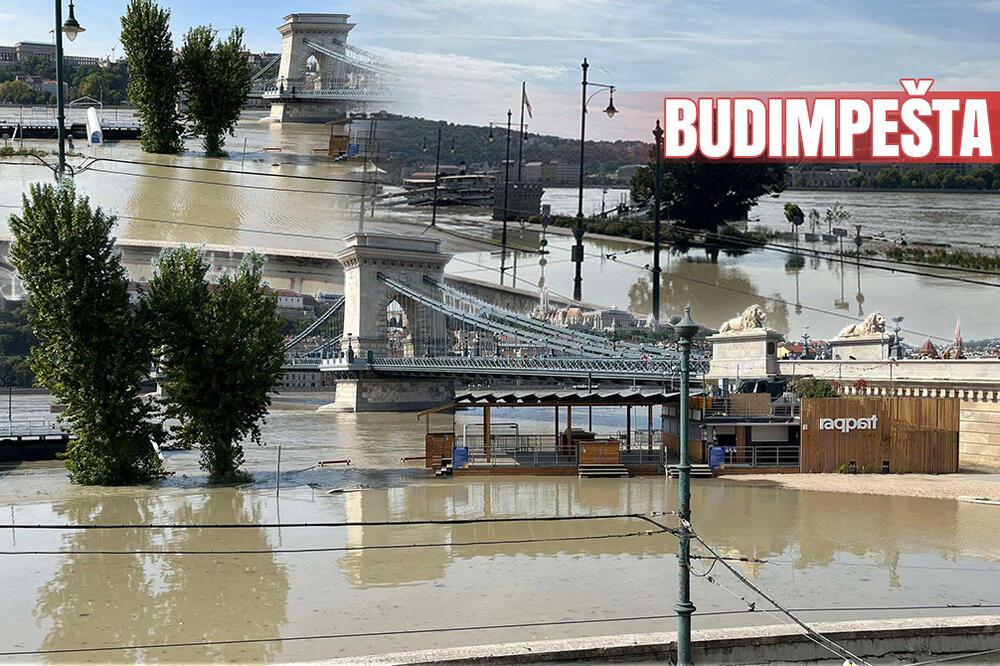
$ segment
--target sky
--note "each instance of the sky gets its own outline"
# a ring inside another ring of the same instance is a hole
[[[246,28],[246,42],[252,51],[280,51],[281,41],[276,29],[286,12],[348,13],[355,26],[348,41],[383,56],[403,72],[399,101],[392,111],[477,125],[504,120],[508,107],[518,114],[521,82],[525,80],[533,111],[528,131],[571,137],[579,136],[580,64],[585,56],[591,65],[589,80],[616,85],[615,106],[622,112],[611,120],[599,112],[607,105],[606,93],[599,93],[589,107],[587,138],[648,140],[664,93],[697,90],[897,90],[899,78],[936,78],[935,90],[1000,90],[1000,0],[658,0],[346,0],[342,2],[303,0],[279,4],[260,0],[163,0],[161,4],[171,9],[175,42],[191,24],[210,23],[226,33],[234,24]],[[68,47],[68,52],[102,57],[123,52],[116,41],[126,0],[77,0],[76,16],[87,31]],[[0,44],[49,39],[53,12],[49,3],[0,0]]]

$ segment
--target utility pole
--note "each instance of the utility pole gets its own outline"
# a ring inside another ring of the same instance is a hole
[[[655,143],[654,149],[655,153],[654,219],[654,239],[652,277],[652,313],[655,321],[658,325],[660,319],[660,275],[661,271],[660,264],[661,226],[661,166],[662,144],[664,132],[658,119],[653,132]]]
[[[524,116],[526,92],[526,82],[522,81],[522,93],[520,109],[519,143],[518,146],[518,158],[517,179],[520,184],[522,178],[522,165],[523,161],[522,156],[523,152],[524,132]]]
[[[503,205],[501,250],[502,264],[500,279],[502,285],[504,281],[505,260],[507,248],[508,196],[509,198],[510,145],[511,125],[512,111],[508,108],[507,119],[506,154],[505,167],[504,192]]]
[[[434,180],[434,186],[432,206],[432,217],[431,226],[436,226],[436,215],[438,195],[440,160],[441,134],[442,130],[439,124],[437,135],[436,158]]]
[[[681,354],[680,384],[680,408],[678,486],[679,498],[678,509],[679,529],[677,534],[679,543],[678,569],[678,601],[673,607],[678,617],[677,650],[677,665],[689,666],[693,663],[691,656],[691,616],[696,609],[690,599],[690,542],[692,535],[691,524],[690,493],[689,426],[690,409],[689,404],[690,346],[700,327],[690,318],[691,304],[685,307],[683,318],[674,325]]]
[[[575,265],[573,298],[578,301],[582,299],[582,264],[584,252],[583,242],[584,228],[583,202],[584,188],[584,174],[585,140],[587,94],[587,73],[589,65],[585,57],[581,65],[582,69],[581,126],[580,147],[579,183],[578,194],[578,209],[574,231],[575,244],[572,249],[571,258]]]

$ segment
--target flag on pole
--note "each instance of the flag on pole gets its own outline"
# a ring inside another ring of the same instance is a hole
[[[532,118],[532,108],[530,103],[526,94],[526,89],[522,85],[522,102],[529,115],[529,118]]]

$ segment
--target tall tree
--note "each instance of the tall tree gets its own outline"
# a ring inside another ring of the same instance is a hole
[[[160,472],[160,462],[152,443],[163,436],[159,425],[150,420],[156,411],[140,398],[140,384],[147,374],[153,357],[150,330],[144,308],[131,309],[127,277],[111,234],[117,219],[98,208],[92,211],[87,197],[77,197],[72,182],[58,186],[34,184],[23,198],[21,215],[11,214],[8,223],[13,234],[12,259],[28,292],[28,300],[34,311],[29,317],[40,344],[31,351],[31,362],[39,383],[67,407],[63,413],[77,438],[69,443],[67,465],[72,482],[113,485],[146,482]]]
[[[172,37],[169,27],[170,11],[159,7],[153,0],[131,0],[121,21],[122,29],[120,39],[126,54],[129,74],[128,93],[131,103],[136,106],[143,128],[139,141],[143,150],[156,153],[176,153],[183,148],[181,116],[177,108],[180,87]]]
[[[179,421],[170,434],[177,444],[184,447],[201,446],[200,462],[213,482],[233,482],[249,477],[239,469],[244,460],[242,441],[247,437],[259,445],[261,437],[260,425],[270,405],[269,393],[281,375],[284,359],[281,317],[276,312],[276,297],[262,288],[263,257],[254,253],[246,256],[236,276],[223,276],[217,285],[209,285],[206,276],[209,268],[202,250],[183,247],[165,252],[157,261],[156,274],[149,284],[148,304],[157,320],[157,343],[161,351],[161,367],[167,379],[165,413]]]
[[[253,67],[246,57],[242,28],[234,28],[226,41],[219,41],[215,30],[210,25],[191,28],[185,36],[179,62],[183,90],[188,107],[188,116],[194,134],[201,137],[207,154],[211,156],[223,155],[224,134],[233,135],[242,109],[250,92]]]
[[[683,220],[685,226],[700,230],[715,231],[727,221],[743,219],[760,196],[784,190],[786,168],[784,164],[730,163],[683,161],[668,161],[661,166],[661,201],[665,212],[673,219]],[[631,182],[632,198],[639,206],[652,206],[654,186],[654,170],[652,166],[646,166],[636,172]]]

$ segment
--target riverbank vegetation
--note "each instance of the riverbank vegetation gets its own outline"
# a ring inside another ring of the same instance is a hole
[[[785,184],[786,164],[727,163],[671,161],[660,165],[661,213],[662,218],[681,221],[684,227],[698,231],[716,231],[728,221],[746,219],[748,212],[760,197],[783,191]],[[635,204],[650,211],[651,218],[655,197],[655,165],[647,165],[637,170],[631,181],[631,195]]]
[[[127,98],[128,67],[125,61],[107,62],[96,65],[75,65],[68,61],[64,63],[64,79],[69,89],[69,101],[86,95],[107,105],[123,104]],[[42,89],[34,83],[39,79],[49,81],[55,78],[54,61],[41,56],[27,56],[8,67],[0,68],[0,102],[19,104],[55,104],[55,94]],[[29,83],[22,79],[31,77],[36,80]]]
[[[9,225],[14,237],[10,254],[29,296],[27,314],[37,345],[23,331],[0,328],[7,353],[30,348],[30,364],[39,384],[65,406],[63,417],[75,435],[65,454],[71,481],[84,484],[123,485],[147,482],[163,472],[155,446],[169,438],[181,446],[201,446],[201,463],[212,481],[226,482],[248,478],[238,469],[243,461],[242,438],[260,443],[259,423],[270,405],[268,393],[280,376],[284,357],[276,297],[262,286],[262,257],[250,254],[235,276],[226,276],[210,286],[202,251],[184,248],[166,252],[156,266],[147,297],[131,302],[128,278],[111,234],[118,219],[90,206],[87,197],[77,196],[72,181],[56,186],[35,184],[24,199],[21,213],[10,215]],[[160,402],[144,399],[139,388],[154,366],[163,369],[167,397]],[[178,419],[180,424],[165,430],[164,419]]]
[[[903,169],[893,166],[879,170],[873,175],[866,175],[860,172],[852,175],[848,180],[848,186],[858,188],[889,189],[952,189],[985,190],[997,189],[1000,184],[1000,164],[994,164],[988,168],[977,168],[965,174],[954,169],[942,169],[930,171],[915,168]]]
[[[910,245],[895,245],[885,249],[885,257],[897,261],[917,262],[932,265],[953,266],[985,270],[1000,270],[1000,255],[976,252],[969,250],[953,250],[941,248],[927,248]]]

